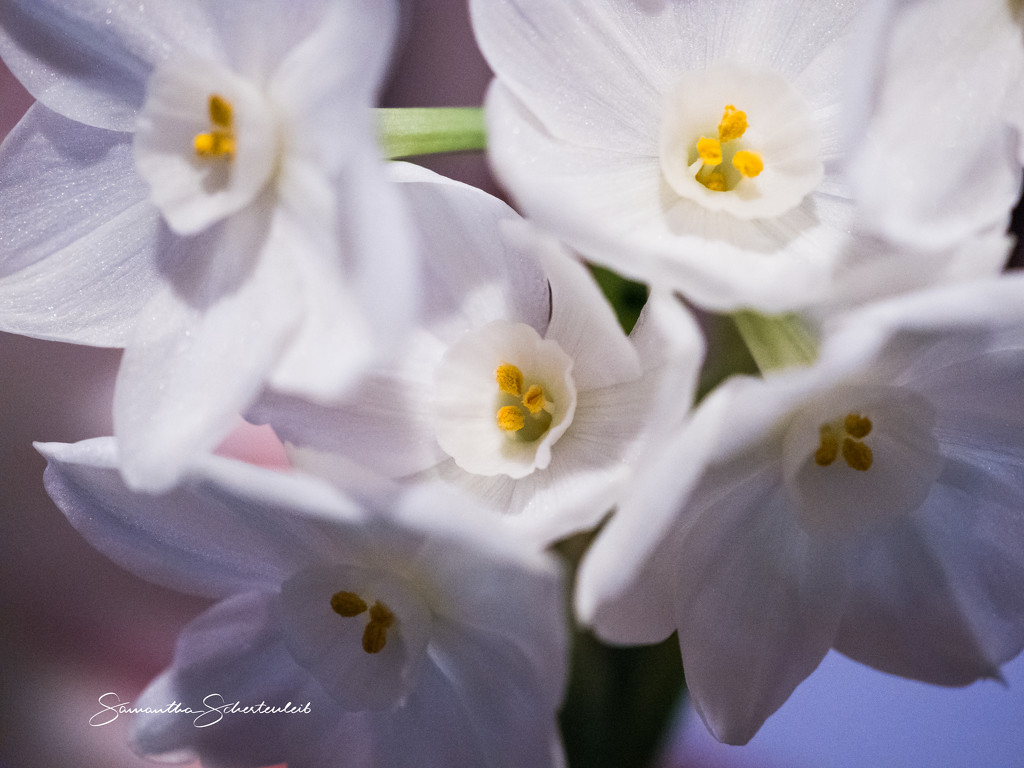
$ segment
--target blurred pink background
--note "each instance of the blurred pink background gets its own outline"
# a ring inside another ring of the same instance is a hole
[[[101,729],[87,725],[101,694],[115,690],[122,700],[135,698],[148,681],[169,662],[177,630],[207,603],[163,590],[128,575],[96,553],[71,528],[45,495],[41,481],[44,462],[31,447],[31,441],[72,441],[111,433],[109,404],[120,352],[71,346],[0,334],[0,478],[0,655],[0,768],[128,768],[153,764],[134,756],[126,746],[127,716]],[[726,748],[712,742],[691,710],[683,708],[664,763],[676,768],[870,766],[1024,766],[1024,660],[1006,668],[1008,687],[986,682],[961,691],[933,688],[868,671],[833,654],[747,748]],[[387,106],[479,105],[490,75],[472,40],[464,0],[405,0],[406,26],[383,103]],[[422,162],[440,172],[496,192],[481,155],[427,158]],[[32,101],[5,69],[0,72],[0,136],[9,130]],[[243,453],[252,447],[235,441],[233,450]]]

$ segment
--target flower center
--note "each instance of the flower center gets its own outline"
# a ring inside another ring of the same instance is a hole
[[[445,352],[435,371],[433,393],[433,424],[438,444],[461,469],[476,475],[523,477],[550,464],[552,447],[571,425],[575,411],[577,394],[572,374],[573,361],[554,339],[544,339],[529,325],[496,319],[482,327],[467,332]]]
[[[935,432],[937,412],[925,396],[902,387],[870,384],[843,384],[821,392],[791,416],[783,438],[782,465],[786,488],[794,504],[795,519],[805,531],[815,536],[834,537],[855,536],[915,511],[931,492],[944,463]]]
[[[678,198],[666,197],[674,212],[673,219],[700,215],[693,203],[712,213],[725,213],[744,220],[775,218],[797,207],[820,184],[824,173],[817,117],[804,97],[784,78],[768,70],[722,60],[704,69],[684,72],[663,97],[659,144],[659,159],[664,183]]]
[[[384,604],[378,600],[370,607],[357,593],[346,591],[338,591],[331,597],[331,607],[336,613],[345,618],[351,618],[359,615],[369,610],[369,619],[362,636],[362,649],[369,654],[377,654],[385,647],[387,630],[394,624],[395,617],[392,611]]]
[[[235,151],[235,142],[233,108],[230,102],[218,94],[211,94],[208,101],[208,109],[211,128],[210,132],[200,133],[194,137],[193,146],[196,154],[203,158],[222,158],[230,162],[234,157]]]
[[[524,389],[524,377],[520,369],[513,364],[503,363],[494,371],[499,390],[498,407],[496,418],[499,428],[505,432],[509,438],[525,441],[534,441],[543,436],[551,426],[554,403],[546,397],[542,384],[532,383]]]
[[[694,177],[700,184],[713,191],[729,191],[735,188],[743,178],[755,178],[762,172],[764,165],[761,154],[743,148],[740,141],[746,132],[748,125],[746,113],[729,104],[725,106],[723,115],[717,127],[717,138],[700,137],[695,146],[698,160],[691,162],[691,167],[697,167]]]
[[[857,413],[848,413],[844,420],[823,424],[820,428],[820,444],[814,455],[814,460],[817,465],[823,467],[831,465],[840,454],[848,466],[858,471],[866,471],[870,469],[873,461],[872,449],[861,440],[872,431],[872,423],[870,419]]]

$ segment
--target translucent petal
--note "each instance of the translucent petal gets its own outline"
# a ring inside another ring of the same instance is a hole
[[[3,254],[0,264],[0,327],[7,331],[57,340],[119,347],[125,343],[140,310],[167,281],[157,254],[161,230],[158,212],[147,201],[148,192],[134,172],[129,135],[76,124],[36,104],[5,140],[0,158],[0,203],[6,219],[0,238]]]
[[[181,48],[216,59],[217,46],[206,22],[205,3],[200,0],[177,0],[173,3],[140,3],[133,0],[85,0],[71,4],[54,0],[13,0],[0,6],[0,51],[7,66],[36,98],[55,112],[87,125],[119,131],[133,131],[137,110],[142,106],[147,78],[153,66]]]
[[[204,474],[216,478],[222,489],[214,494],[202,481],[192,480],[165,494],[155,496],[128,490],[119,474],[119,452],[113,438],[99,438],[71,445],[49,443],[36,446],[50,463],[44,478],[48,492],[78,531],[114,562],[149,581],[189,593],[214,597],[261,586],[274,586],[313,557],[330,553],[342,558],[349,550],[319,517],[334,516],[336,523],[360,519],[359,513],[325,486],[214,457],[204,464]],[[287,504],[289,508],[311,510],[309,515],[281,513],[281,506]]]

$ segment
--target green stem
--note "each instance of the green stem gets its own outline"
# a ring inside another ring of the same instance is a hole
[[[391,159],[428,154],[466,151],[480,151],[486,147],[486,135],[483,108],[383,108],[377,110],[381,142],[386,158]]]
[[[817,341],[800,316],[795,314],[767,316],[750,311],[741,311],[731,315],[738,331],[759,369],[763,373],[793,366],[807,366],[813,364],[817,356]]]

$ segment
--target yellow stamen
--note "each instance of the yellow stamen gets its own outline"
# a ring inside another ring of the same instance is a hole
[[[233,107],[227,100],[218,95],[214,94],[209,97],[209,113],[211,121],[215,126],[229,130],[233,128]]]
[[[214,94],[209,97],[208,109],[213,131],[198,134],[194,137],[193,144],[196,154],[201,157],[223,157],[229,161],[233,158],[235,151],[235,140],[233,128],[233,109],[229,101],[218,95]]]
[[[732,105],[726,105],[723,116],[718,126],[719,141],[724,143],[739,138],[743,136],[748,126],[746,113],[737,109]]]
[[[873,459],[873,455],[870,447],[859,441],[848,437],[843,440],[842,449],[842,455],[847,464],[852,468],[859,471],[866,471],[871,467]]]
[[[699,157],[705,164],[714,166],[722,163],[722,151],[720,142],[715,139],[705,137],[701,137],[697,143],[697,149]]]
[[[523,397],[523,403],[530,413],[535,415],[546,408],[547,402],[543,389],[538,385],[532,385]]]
[[[521,409],[516,406],[504,406],[498,410],[496,418],[498,426],[504,431],[509,432],[515,432],[523,428],[525,424],[525,417]]]
[[[510,364],[504,363],[497,368],[495,373],[498,386],[500,391],[517,397],[521,395],[523,384],[523,373],[515,366]]]
[[[815,463],[820,466],[827,466],[833,463],[839,454],[839,442],[834,428],[830,425],[823,425],[820,429],[820,444],[814,456]]]
[[[759,175],[763,170],[764,166],[762,158],[758,153],[747,150],[740,150],[735,153],[732,160],[734,166],[745,178],[753,178]]]
[[[872,431],[872,423],[868,417],[861,416],[859,413],[850,413],[845,417],[844,427],[847,433],[853,438],[860,439],[865,437]]]
[[[367,605],[365,601],[355,593],[346,591],[339,591],[332,596],[331,601],[331,606],[334,611],[343,617],[352,617],[358,615],[367,610]]]
[[[394,615],[389,608],[378,600],[370,609],[370,620],[365,629],[362,639],[362,646],[365,652],[372,654],[379,653],[386,645],[386,631],[394,624]]]

